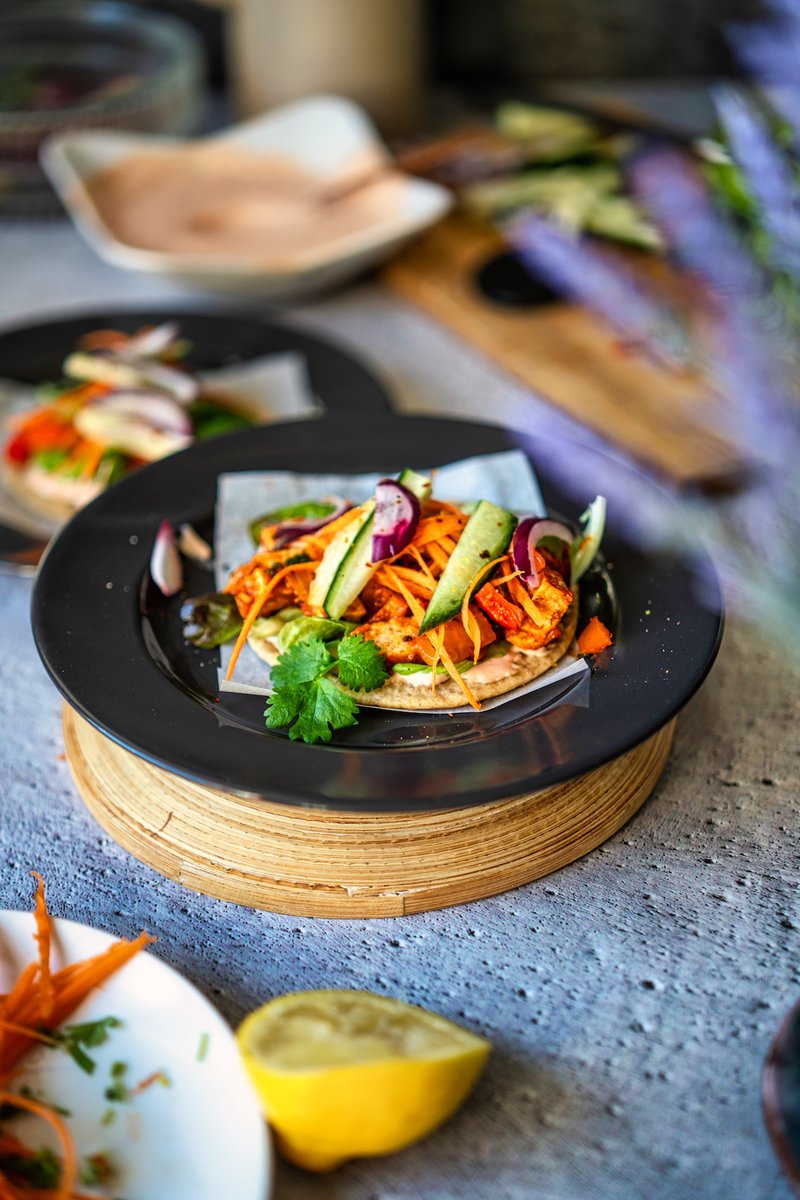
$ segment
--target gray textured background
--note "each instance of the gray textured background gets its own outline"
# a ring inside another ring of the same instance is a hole
[[[496,1049],[472,1101],[447,1127],[424,1143],[392,1158],[354,1164],[331,1176],[315,1178],[281,1166],[278,1200],[572,1200],[788,1200],[762,1125],[759,1093],[761,1065],[781,1015],[798,994],[798,692],[781,655],[735,621],[730,624],[717,667],[681,719],[671,766],[641,814],[598,852],[547,879],[501,897],[450,911],[392,920],[344,923],[287,918],[245,910],[188,893],[135,862],[99,830],[77,796],[60,755],[59,700],[38,662],[28,628],[29,582],[3,577],[0,581],[0,854],[3,907],[29,906],[31,867],[46,873],[54,912],[129,935],[144,925],[161,939],[153,951],[181,969],[235,1022],[250,1008],[276,993],[318,986],[364,987],[428,1006],[490,1037]],[[457,412],[465,405],[511,422],[534,422],[540,403],[442,330],[368,284],[298,311],[297,318],[356,347],[394,387],[404,408]],[[175,288],[106,268],[64,225],[0,226],[0,319],[15,321],[48,309],[184,298]]]

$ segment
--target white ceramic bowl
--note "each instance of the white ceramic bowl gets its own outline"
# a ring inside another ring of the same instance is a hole
[[[42,165],[80,232],[102,257],[115,265],[168,277],[189,287],[279,300],[303,297],[340,283],[381,262],[446,213],[452,205],[452,195],[441,186],[408,175],[403,181],[400,210],[387,215],[386,221],[321,249],[317,258],[301,270],[288,273],[269,273],[260,264],[202,256],[144,250],[119,241],[106,226],[85,185],[89,175],[115,164],[130,153],[155,147],[185,144],[183,139],[100,130],[59,133],[48,139],[41,150]],[[288,156],[323,181],[335,177],[370,150],[388,158],[388,154],[366,114],[352,102],[334,95],[307,98],[227,129],[212,140]]]

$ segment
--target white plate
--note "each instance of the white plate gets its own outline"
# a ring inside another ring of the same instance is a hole
[[[105,224],[86,187],[86,178],[137,151],[184,143],[178,139],[103,130],[75,131],[51,136],[42,147],[41,159],[45,170],[79,230],[102,257],[118,266],[167,276],[188,286],[281,299],[294,298],[324,289],[352,277],[383,260],[450,210],[454,201],[448,189],[419,178],[404,177],[401,210],[387,215],[386,221],[322,249],[317,259],[299,272],[279,274],[267,272],[258,264],[189,255],[142,250],[117,240]],[[289,156],[321,179],[336,176],[368,152],[388,159],[387,151],[364,111],[342,97],[320,96],[303,99],[228,129],[211,140]]]
[[[198,991],[180,975],[151,954],[141,952],[82,1004],[67,1024],[115,1016],[123,1022],[101,1047],[88,1052],[98,1063],[94,1075],[86,1075],[65,1052],[43,1048],[30,1051],[17,1084],[26,1083],[36,1094],[71,1111],[67,1121],[80,1155],[107,1153],[118,1172],[108,1193],[131,1200],[267,1200],[272,1185],[273,1165],[267,1131],[228,1025]],[[0,911],[0,992],[4,992],[35,954],[32,913]],[[57,919],[53,959],[54,967],[99,953],[115,940],[110,934],[69,921]],[[110,1105],[104,1096],[113,1062],[123,1061],[129,1066],[126,1078],[132,1085],[159,1069],[166,1072],[172,1086],[153,1085],[129,1103]],[[31,1146],[56,1145],[43,1121],[22,1115],[13,1121],[14,1131]],[[111,1107],[117,1112],[114,1122],[103,1126],[99,1120]],[[198,1062],[198,1049],[206,1042],[206,1056]]]

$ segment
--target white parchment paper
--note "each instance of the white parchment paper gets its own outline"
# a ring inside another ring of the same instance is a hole
[[[221,476],[218,483],[215,537],[215,584],[221,591],[234,568],[251,558],[255,551],[249,532],[249,523],[260,514],[288,504],[334,494],[358,503],[367,500],[384,474],[376,473],[353,475],[274,472],[240,472]],[[528,459],[520,450],[474,457],[434,469],[434,495],[454,503],[486,499],[519,513],[545,516],[546,510],[540,489]],[[270,695],[269,668],[254,652],[245,647],[237,664],[233,681],[224,680],[233,646],[221,647],[221,665],[218,673],[220,690],[260,695]],[[482,709],[493,708],[567,679],[590,671],[583,659],[570,654],[535,680],[507,694],[482,702]],[[368,707],[368,701],[359,701],[359,705]],[[423,708],[414,711],[443,711]],[[432,469],[418,468],[430,474]]]

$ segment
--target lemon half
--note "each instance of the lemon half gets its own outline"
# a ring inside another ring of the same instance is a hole
[[[276,998],[248,1016],[237,1031],[238,1046],[284,1157],[310,1171],[329,1171],[351,1158],[389,1154],[430,1133],[452,1115],[469,1094],[488,1056],[491,1044],[442,1017],[394,999],[363,992],[326,990],[296,993]]]

